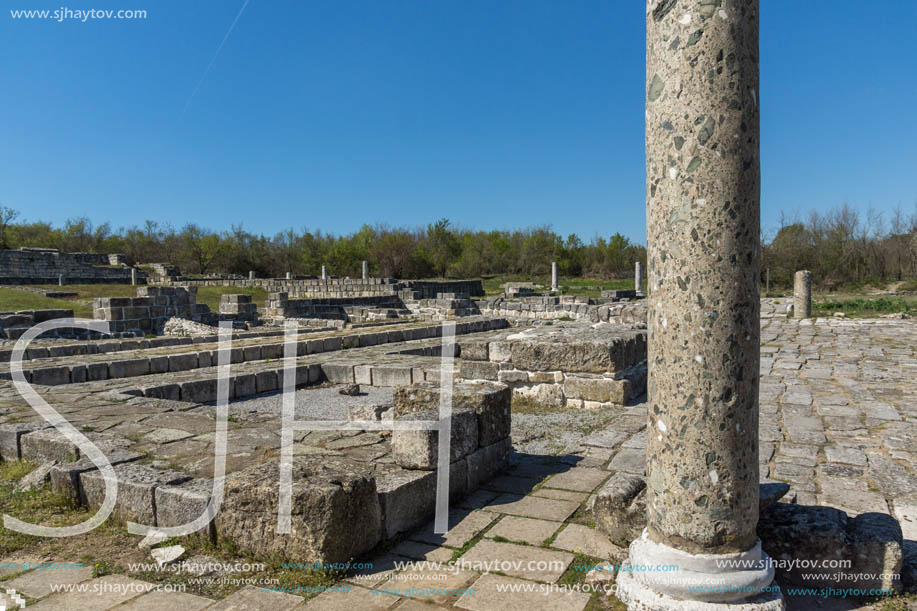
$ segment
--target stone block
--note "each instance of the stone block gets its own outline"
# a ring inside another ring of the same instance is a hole
[[[197,403],[203,403],[215,401],[217,398],[217,379],[204,379],[202,380],[192,380],[181,384],[181,400],[186,402]]]
[[[459,357],[465,361],[489,361],[489,346],[487,341],[460,340],[458,343],[459,347]]]
[[[198,357],[197,353],[187,353],[183,354],[172,355],[168,357],[168,364],[170,372],[184,371],[197,368],[198,366]]]
[[[618,380],[595,376],[591,377],[566,375],[564,382],[564,392],[567,398],[580,399],[587,401],[593,401],[623,405],[630,399],[630,382],[624,379]]]
[[[7,424],[0,424],[0,458],[4,461],[19,461],[21,456],[20,449],[21,437],[26,434],[51,427],[48,423],[43,420],[39,422]]]
[[[255,373],[256,391],[259,394],[274,391],[280,389],[280,384],[278,378],[278,372],[274,370],[270,370]]]
[[[210,499],[213,486],[213,480],[199,478],[187,481],[177,486],[160,486],[155,489],[154,494],[156,512],[156,525],[162,527],[171,527],[183,525],[192,522],[205,512]],[[213,520],[207,525],[198,532],[208,537],[214,536],[215,532]]]
[[[623,473],[616,473],[597,493],[593,508],[593,513],[596,525],[613,543],[622,547],[626,547],[640,536],[646,525],[646,484],[644,478]]]
[[[452,394],[453,410],[471,410],[478,414],[479,435],[479,446],[489,445],[509,436],[511,425],[511,391],[507,385],[495,383],[477,383],[459,382],[453,384]],[[440,386],[434,382],[422,382],[411,386],[397,387],[393,394],[396,416],[414,411],[438,411],[440,399]]]
[[[432,470],[436,468],[438,459],[438,432],[434,430],[393,430],[391,443],[393,459],[397,465],[410,469]],[[451,429],[450,462],[454,462],[468,455],[478,448],[478,419],[473,410],[452,410]],[[422,412],[413,412],[395,417],[397,421],[436,421],[439,416],[439,409]]]
[[[150,361],[146,358],[141,359],[136,359],[113,361],[108,363],[109,378],[124,378],[145,375],[150,372]]]
[[[489,480],[508,468],[510,455],[512,451],[512,442],[508,437],[495,443],[480,448],[466,458],[467,466],[467,488],[469,492],[476,490],[480,485]]]
[[[301,457],[293,462],[291,527],[295,535],[276,533],[279,494],[278,465],[275,461],[249,467],[227,480],[222,508],[216,519],[217,538],[231,541],[239,548],[261,556],[278,556],[302,562],[345,562],[370,550],[382,539],[382,520],[375,479],[367,474],[366,464],[332,457],[307,458]]]
[[[21,459],[37,464],[54,461],[61,462],[69,462],[77,459],[80,455],[78,447],[65,436],[55,428],[44,428],[39,430],[22,435],[19,440]]]
[[[338,363],[324,363],[320,365],[323,376],[327,381],[337,384],[350,384],[354,383],[354,367],[352,364]]]
[[[247,397],[257,393],[256,380],[255,374],[240,374],[231,378],[232,386],[232,397],[235,398]]]
[[[460,363],[460,374],[462,378],[469,380],[479,380],[498,381],[499,365],[495,363],[480,361],[470,361],[462,360]]]
[[[31,370],[29,379],[31,384],[40,385],[62,385],[71,383],[71,373],[69,367],[63,366],[59,367],[49,367]]]
[[[113,467],[118,481],[117,498],[114,513],[123,519],[147,525],[155,525],[154,492],[158,486],[175,485],[190,479],[187,475],[175,471],[155,469],[149,466],[131,463],[125,463]],[[88,507],[99,507],[105,498],[105,481],[100,471],[90,471],[80,474],[80,484],[84,502]]]
[[[392,387],[406,385],[410,385],[412,381],[412,373],[410,367],[385,366],[372,366],[372,378],[373,386],[388,387]]]

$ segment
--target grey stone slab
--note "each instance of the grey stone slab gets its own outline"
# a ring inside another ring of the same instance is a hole
[[[535,608],[544,611],[582,611],[590,601],[590,595],[584,592],[549,592],[546,596],[543,592],[527,591],[527,581],[493,574],[486,574],[473,583],[474,593],[469,592],[463,595],[454,606],[471,611],[491,611],[498,609],[505,611],[530,611]]]

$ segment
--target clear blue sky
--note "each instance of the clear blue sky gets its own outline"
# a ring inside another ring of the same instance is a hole
[[[241,221],[248,230],[270,234],[289,226],[347,233],[367,222],[414,226],[446,216],[466,228],[510,228],[543,223],[587,239],[619,231],[637,241],[645,241],[643,132],[645,5],[638,0],[572,1],[510,0],[250,1],[208,72],[203,75],[244,1],[85,0],[70,9],[146,9],[143,20],[66,20],[12,19],[9,9],[61,9],[61,1],[7,0],[0,16],[0,201],[29,219],[55,222],[82,215],[120,227],[152,218],[179,226],[191,221],[221,230]],[[917,1],[761,0],[763,224],[773,227],[781,210],[827,209],[843,202],[889,210],[900,202],[910,212],[917,200]]]

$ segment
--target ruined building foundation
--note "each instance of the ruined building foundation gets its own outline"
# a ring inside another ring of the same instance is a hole
[[[707,609],[712,602],[719,608],[784,609],[780,592],[758,594],[773,581],[773,567],[741,569],[721,567],[722,560],[766,561],[756,531],[759,508],[758,438],[760,214],[758,0],[699,3],[683,0],[649,0],[647,15],[647,90],[646,123],[649,332],[648,360],[647,527],[629,549],[631,565],[678,564],[679,572],[624,571],[618,574],[618,596],[633,610]],[[692,587],[718,579],[725,586],[712,593]]]

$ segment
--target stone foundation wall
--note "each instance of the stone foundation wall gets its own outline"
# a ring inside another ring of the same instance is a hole
[[[0,284],[58,284],[60,275],[63,275],[67,284],[131,283],[131,269],[123,265],[124,255],[114,255],[90,253],[65,253],[50,249],[0,250]],[[147,273],[138,270],[138,282],[146,283]]]
[[[382,314],[382,318],[397,317],[398,312],[406,311],[400,299],[394,295],[358,296],[314,298],[290,298],[290,293],[270,293],[264,309],[264,317],[274,319],[297,318],[327,318],[343,320],[364,319],[375,318],[369,314],[374,311]],[[390,316],[384,310],[392,310],[394,314]]]
[[[185,318],[199,322],[204,319],[210,320],[212,314],[206,305],[196,303],[196,287],[181,288],[175,287],[160,287],[150,286],[137,288],[137,297],[129,298],[94,298],[93,313],[96,320],[108,321],[112,334],[132,335],[158,334],[167,320],[172,317]]]
[[[476,301],[481,314],[496,316],[546,320],[569,319],[593,322],[609,322],[628,325],[646,324],[647,306],[645,301],[608,303],[604,304],[589,303],[589,298],[539,297],[509,301],[501,298]]]
[[[520,334],[512,334],[498,340],[459,340],[460,377],[467,380],[500,382],[508,385],[515,396],[553,407],[590,408],[626,405],[629,401],[645,392],[647,368],[647,332],[640,330],[623,330],[612,335],[590,336],[588,328],[539,337],[519,338]]]
[[[46,309],[42,310],[27,310],[11,312],[0,312],[0,338],[13,340],[19,338],[30,328],[36,324],[49,320],[64,318],[74,318],[73,310],[67,309]],[[42,338],[52,337],[69,338],[99,338],[104,336],[87,330],[75,329],[60,329],[49,333],[41,334]]]
[[[187,286],[229,286],[243,288],[262,288],[271,292],[286,292],[291,298],[328,298],[389,295],[398,295],[400,291],[411,291],[410,299],[434,299],[440,293],[452,293],[479,296],[484,296],[482,281],[477,280],[416,281],[385,278],[330,278],[323,280],[319,278],[265,278],[259,279],[227,278],[197,278],[181,276],[154,277],[152,282],[166,286],[178,285]]]

